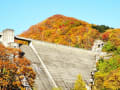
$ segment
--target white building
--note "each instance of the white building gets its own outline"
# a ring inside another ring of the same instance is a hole
[[[18,43],[17,45],[14,41],[14,30],[10,29],[7,29],[3,30],[3,32],[0,32],[0,42],[7,47],[9,46],[12,47],[18,47]]]

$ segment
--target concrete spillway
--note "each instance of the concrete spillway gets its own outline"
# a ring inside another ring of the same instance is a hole
[[[77,79],[77,75],[81,74],[84,80],[88,83],[90,79],[90,73],[93,69],[94,66],[96,62],[95,61],[95,55],[90,51],[65,46],[53,44],[43,42],[34,40],[32,40],[33,45],[38,53],[42,61],[43,61],[52,77],[57,85],[58,87],[62,87],[63,89],[64,90],[71,90],[69,89],[73,88],[75,80]],[[28,46],[23,45],[21,48],[25,53],[25,56],[32,62],[32,66],[37,73],[36,84],[37,90],[51,90],[52,88],[53,87],[49,78],[46,74],[41,64],[33,50]]]
[[[41,64],[38,59],[34,52],[33,51],[29,46],[23,45],[19,48],[21,48],[21,50],[25,52],[25,57],[31,61],[32,65],[32,67],[36,73],[37,77],[36,75],[35,84],[35,90],[52,90],[52,89],[53,85],[52,87],[51,82],[48,78],[45,72],[44,71],[44,70],[41,65]]]

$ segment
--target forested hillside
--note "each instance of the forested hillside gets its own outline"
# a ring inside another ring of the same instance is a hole
[[[23,32],[20,36],[34,39],[50,42],[60,44],[76,47],[80,48],[84,48],[88,49],[92,46],[95,39],[99,38],[100,32],[104,32],[105,30],[110,28],[110,27],[103,25],[98,25],[90,24],[84,21],[75,19],[75,18],[63,16],[64,15],[55,15],[51,17],[50,17],[44,21],[35,25],[31,26],[27,31]]]
[[[95,84],[93,88],[93,90],[119,90],[120,88],[120,29],[110,29],[108,30],[102,34],[102,38],[106,43],[103,48],[103,51],[108,53],[110,58],[109,59],[105,59],[101,57],[101,59],[97,62],[96,66],[97,64],[97,72],[96,72],[94,77],[95,79]]]

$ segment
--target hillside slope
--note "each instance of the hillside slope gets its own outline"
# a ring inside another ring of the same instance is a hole
[[[116,90],[120,89],[120,81],[119,83],[120,79],[119,80],[120,76],[120,29],[108,29],[110,30],[105,30],[107,31],[102,34],[102,39],[106,42],[104,46],[103,47],[103,51],[106,52],[107,52],[109,58],[107,58],[101,57],[97,63],[96,65],[97,71],[94,76],[95,80],[94,78],[94,82],[95,82],[93,90]]]
[[[95,39],[99,37],[99,33],[97,29],[92,28],[92,24],[90,24],[84,21],[75,19],[75,18],[63,16],[64,15],[55,15],[51,17],[50,17],[44,21],[35,25],[31,26],[27,31],[23,32],[20,36],[34,39],[50,42],[60,44],[67,45],[75,47],[86,48],[88,49],[91,48],[92,45],[94,40]]]
[[[107,31],[102,34],[102,39],[105,41],[110,41],[116,46],[120,46],[120,29],[107,29],[109,30],[105,30]]]

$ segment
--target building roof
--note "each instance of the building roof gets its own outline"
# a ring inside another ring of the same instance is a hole
[[[16,36],[15,35],[15,39],[22,40],[31,41],[32,39],[22,37]]]

